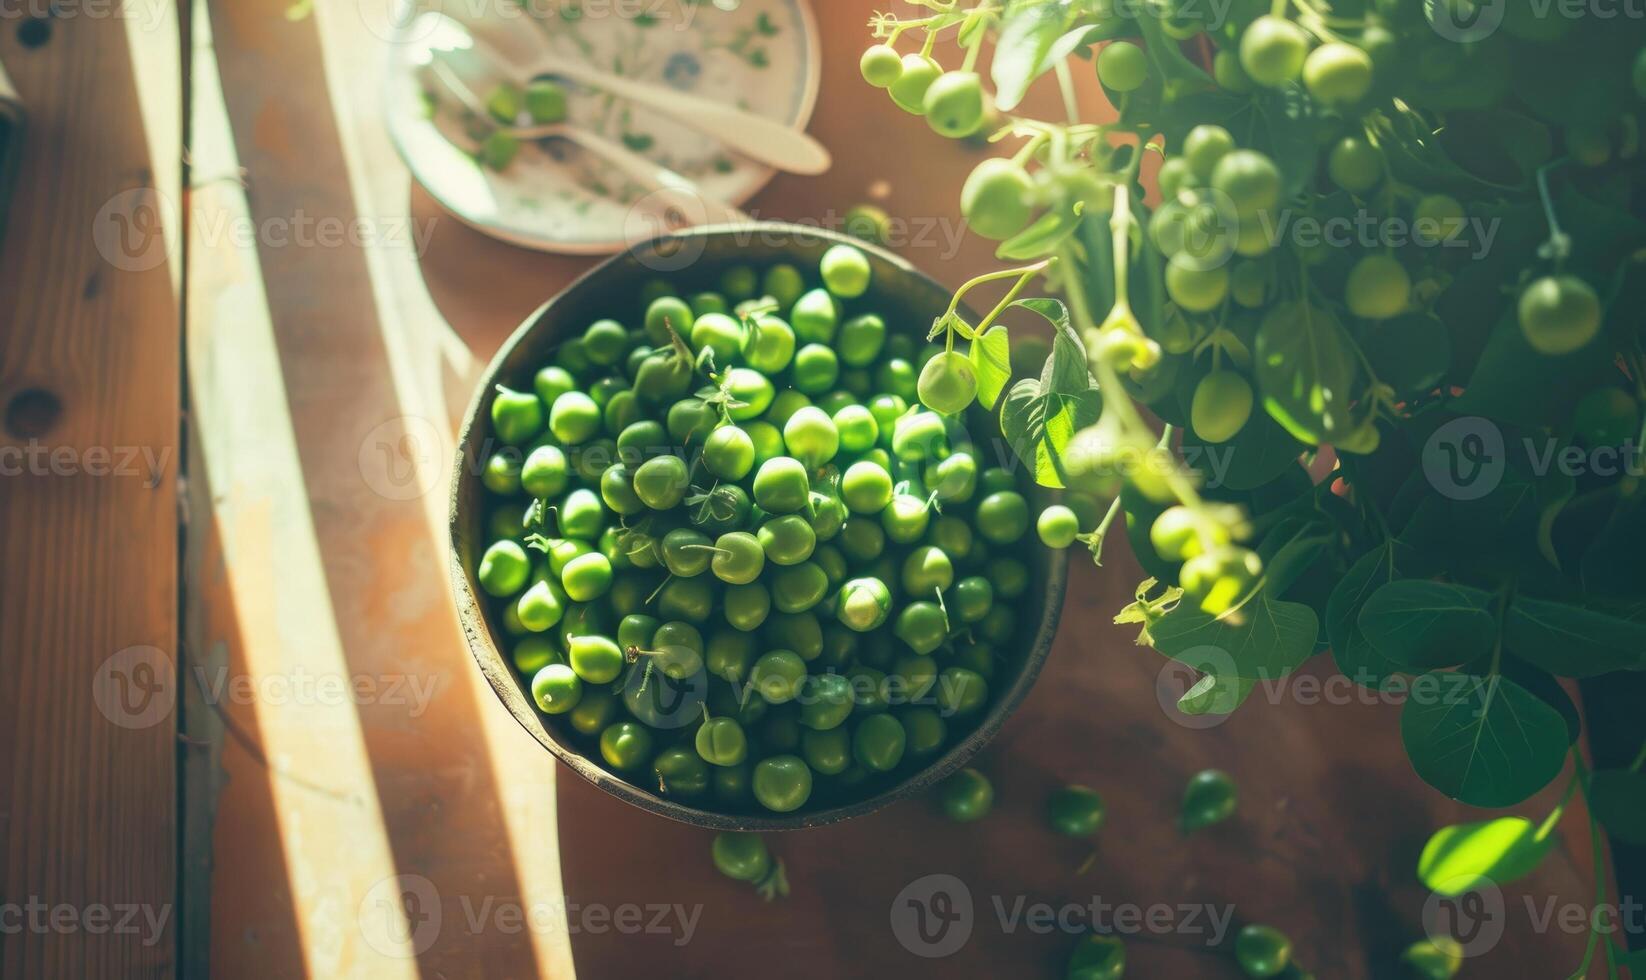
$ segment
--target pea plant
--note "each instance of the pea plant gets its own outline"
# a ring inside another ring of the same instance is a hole
[[[1597,823],[1621,840],[1646,840],[1646,746],[1627,769],[1591,772],[1577,750],[1578,713],[1559,681],[1646,669],[1646,504],[1638,464],[1646,370],[1639,313],[1646,301],[1640,122],[1646,110],[1646,57],[1638,34],[1598,17],[1521,0],[1476,9],[1468,0],[1232,0],[1220,19],[1195,0],[916,0],[911,16],[876,15],[861,74],[942,136],[1000,142],[1010,154],[983,160],[960,190],[963,217],[1012,266],[965,283],[930,335],[945,346],[922,370],[920,396],[934,411],[957,412],[976,398],[997,414],[1002,434],[1041,486],[1066,489],[1080,527],[1041,524],[1050,543],[1083,542],[1097,558],[1117,519],[1148,576],[1116,621],[1141,626],[1140,642],[1200,673],[1178,706],[1190,714],[1232,713],[1255,689],[1328,652],[1341,673],[1370,688],[1407,687],[1399,734],[1417,775],[1448,796],[1480,808],[1520,805],[1572,768],[1564,800],[1582,792]],[[1466,891],[1486,875],[1501,884],[1536,867],[1566,802],[1542,820],[1510,818],[1443,829],[1426,852],[1420,874],[1435,891]],[[1001,319],[1014,308],[1050,322],[1053,337],[1043,365],[1028,366]],[[1039,120],[1017,112],[1030,86],[1043,77],[1061,88],[1067,118]],[[1073,81],[1093,68],[1114,109],[1101,122],[1080,118]],[[964,297],[997,282],[1007,290],[976,324],[960,316]],[[993,46],[986,85],[979,63],[987,41]],[[1605,943],[1614,972],[1628,954]]]

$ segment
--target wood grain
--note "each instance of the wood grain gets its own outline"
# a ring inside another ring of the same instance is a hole
[[[0,403],[6,410],[0,438],[0,590],[0,761],[0,901],[7,903],[6,929],[0,930],[0,976],[163,976],[174,972],[177,931],[176,795],[177,493],[179,414],[179,319],[173,284],[176,222],[163,234],[162,212],[180,202],[176,43],[167,23],[105,16],[64,15],[27,28],[4,19],[0,54],[29,112],[24,155],[0,262]],[[140,93],[135,65],[169,49],[172,67]]]

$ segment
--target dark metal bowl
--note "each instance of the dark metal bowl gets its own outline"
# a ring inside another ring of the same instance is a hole
[[[931,322],[948,306],[950,291],[893,254],[831,232],[785,224],[765,223],[699,228],[642,243],[599,264],[527,318],[493,358],[468,409],[461,430],[449,510],[451,545],[449,563],[460,619],[471,652],[493,690],[517,722],[558,759],[599,788],[627,802],[672,819],[715,830],[776,831],[819,826],[866,814],[926,789],[965,764],[997,731],[1030,690],[1051,648],[1066,589],[1066,553],[1037,548],[1031,565],[1033,602],[1039,603],[1032,641],[996,681],[994,697],[976,728],[920,771],[865,798],[843,804],[785,814],[727,813],[691,806],[662,796],[604,769],[550,725],[535,707],[528,689],[494,639],[497,634],[473,575],[483,535],[481,454],[497,383],[523,385],[559,344],[579,334],[593,321],[634,305],[643,282],[661,276],[709,289],[727,267],[739,264],[768,265],[784,261],[815,270],[826,248],[847,241],[867,253],[874,273],[870,296],[891,329],[922,339]]]

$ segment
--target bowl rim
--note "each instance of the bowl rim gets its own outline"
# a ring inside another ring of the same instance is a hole
[[[785,222],[764,221],[700,226],[666,234],[630,246],[594,265],[528,315],[496,352],[476,384],[457,436],[448,502],[447,563],[460,622],[469,651],[494,694],[518,724],[557,759],[594,786],[631,805],[680,822],[717,831],[775,832],[824,826],[868,814],[927,789],[965,765],[991,740],[1031,691],[1051,651],[1067,588],[1067,552],[1048,555],[1045,587],[1039,619],[1015,680],[992,701],[977,726],[920,770],[862,799],[820,809],[787,814],[731,813],[705,809],[661,796],[606,770],[575,748],[561,742],[520,688],[511,665],[495,640],[475,584],[460,555],[464,533],[460,510],[464,480],[479,482],[479,470],[469,459],[469,445],[488,392],[493,389],[514,351],[539,329],[551,311],[574,293],[600,281],[614,266],[671,241],[771,234],[853,246],[940,291],[948,288],[901,257],[873,244],[824,228]],[[976,317],[962,306],[961,313],[974,322]]]

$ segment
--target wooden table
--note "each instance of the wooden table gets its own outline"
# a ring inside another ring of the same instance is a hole
[[[1435,825],[1475,816],[1423,787],[1401,757],[1394,705],[1321,705],[1287,692],[1206,732],[1174,725],[1156,701],[1161,659],[1109,621],[1139,575],[1120,545],[1102,570],[1077,562],[1058,646],[1036,691],[981,760],[1001,798],[988,823],[956,827],[914,801],[835,828],[773,839],[795,894],[769,906],[711,869],[707,834],[621,805],[561,771],[502,711],[465,652],[445,582],[443,512],[452,433],[481,365],[529,311],[590,263],[506,247],[463,227],[410,184],[378,117],[383,3],[203,0],[188,11],[157,2],[146,17],[59,16],[34,48],[0,21],[0,54],[32,111],[28,151],[0,274],[0,403],[7,405],[3,447],[65,446],[76,465],[0,480],[1,828],[0,901],[145,908],[164,924],[146,933],[54,928],[0,934],[0,970],[6,977],[150,974],[363,977],[673,976],[1057,976],[1071,940],[999,918],[1029,904],[1206,906],[1285,928],[1320,977],[1388,976],[1392,955],[1422,933],[1415,853]],[[979,154],[939,139],[856,78],[869,0],[826,0],[817,7],[827,59],[814,133],[834,150],[837,166],[823,179],[778,178],[749,205],[759,217],[838,221],[847,206],[872,197],[908,224],[903,254],[953,284],[993,264],[988,244],[961,233],[955,193]],[[1581,956],[1581,935],[1534,935],[1520,897],[1582,902],[1593,882],[1586,837],[1574,833],[1532,879],[1511,889],[1509,933],[1467,976],[1563,977]],[[971,893],[976,921],[961,954],[943,960],[914,956],[892,930],[894,898],[927,874],[955,875]],[[1177,925],[1133,938],[1131,977],[1237,977],[1231,958],[1173,913]],[[1077,876],[1084,852],[1042,829],[1045,794],[1066,780],[1100,787],[1112,810],[1093,869]],[[1233,772],[1244,793],[1240,819],[1184,842],[1171,823],[1185,777],[1208,765]],[[146,448],[160,464],[117,479],[87,465],[96,446]],[[304,221],[364,229],[364,243],[329,245],[290,234]],[[158,253],[116,235],[138,219],[164,232]],[[1108,111],[1100,92],[1082,87],[1088,116]],[[691,931],[655,911],[680,907]]]

